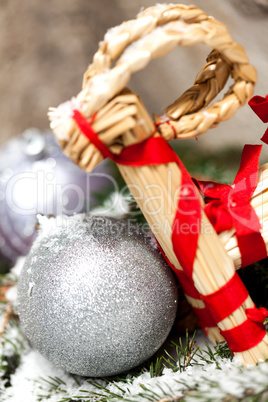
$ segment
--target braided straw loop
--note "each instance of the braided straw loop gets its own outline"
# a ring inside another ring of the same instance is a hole
[[[249,64],[248,59],[243,47],[233,41],[225,26],[193,5],[161,4],[148,8],[139,14],[136,19],[124,22],[120,25],[109,30],[105,36],[93,58],[93,62],[88,68],[84,75],[82,91],[72,101],[87,118],[101,108],[125,87],[133,73],[144,68],[152,59],[164,56],[178,46],[193,46],[201,43],[210,46],[213,50],[207,58],[207,63],[199,73],[192,87],[184,92],[172,105],[168,106],[164,116],[154,116],[161,133],[168,140],[174,138],[174,130],[177,137],[185,138],[199,135],[205,133],[209,128],[214,127],[222,121],[229,119],[251,96],[256,79],[255,69]],[[71,112],[66,113],[66,107],[50,108],[49,115],[52,128],[61,140],[70,138],[74,129],[71,119]],[[234,84],[220,101],[213,103],[205,111],[204,109],[223,88],[230,74],[234,80]]]

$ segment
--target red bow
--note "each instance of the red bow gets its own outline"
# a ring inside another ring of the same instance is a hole
[[[201,192],[206,198],[207,203],[205,207],[205,211],[212,224],[218,233],[228,229],[235,228],[239,247],[242,258],[242,266],[248,265],[256,261],[267,257],[266,247],[264,242],[260,233],[261,226],[255,211],[250,203],[250,199],[256,189],[258,181],[258,174],[259,158],[262,147],[261,145],[245,145],[243,152],[240,167],[232,186],[208,181],[202,181],[196,182]]]
[[[266,95],[266,98],[259,96],[255,96],[250,99],[248,103],[251,108],[264,123],[268,123],[268,95]],[[261,140],[267,144],[268,144],[268,128],[261,139]]]

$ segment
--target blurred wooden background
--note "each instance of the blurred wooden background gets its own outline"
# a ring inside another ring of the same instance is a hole
[[[47,112],[48,106],[56,106],[79,92],[83,74],[107,29],[128,19],[134,18],[141,8],[154,5],[157,1],[145,0],[49,0],[45,1],[27,0],[0,0],[0,114],[1,128],[0,143],[30,127],[48,128]],[[227,25],[233,39],[246,48],[250,61],[257,69],[259,78],[255,93],[264,96],[268,93],[268,58],[267,53],[268,31],[268,0],[227,0],[220,2],[213,0],[200,0],[192,1],[184,0],[185,5],[193,3]],[[192,48],[179,48],[165,58],[152,62],[147,69],[134,75],[129,86],[140,95],[150,112],[160,112],[180,94],[192,84],[195,76],[204,63],[210,49],[203,46]],[[235,145],[242,146],[246,142],[257,142],[265,130],[265,126],[246,105],[231,121],[224,123],[201,138],[198,143],[191,139],[193,146],[217,147],[225,145]]]

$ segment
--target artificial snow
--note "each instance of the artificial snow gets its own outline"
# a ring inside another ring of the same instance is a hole
[[[246,392],[254,394],[268,389],[268,361],[253,367],[246,368],[242,366],[237,357],[232,360],[218,357],[216,362],[208,364],[199,357],[195,357],[200,365],[189,366],[182,372],[175,372],[171,369],[165,368],[161,376],[151,378],[150,372],[144,372],[135,378],[129,374],[125,381],[109,381],[73,376],[56,367],[36,351],[31,348],[23,335],[19,326],[9,324],[4,337],[0,345],[2,360],[7,356],[12,356],[16,350],[21,357],[20,364],[10,378],[10,386],[6,387],[6,380],[0,380],[0,400],[4,402],[36,402],[44,400],[48,402],[59,402],[64,400],[97,401],[99,397],[93,397],[92,393],[107,395],[112,401],[123,400],[141,402],[156,401],[161,399],[184,396],[184,401],[219,401],[229,396],[242,398]],[[39,238],[49,236],[52,230],[61,230],[63,226],[74,224],[84,219],[85,214],[80,214],[70,219],[66,216],[61,216],[57,218],[48,218],[39,216],[40,229]],[[111,216],[120,216],[129,211],[129,204],[120,198],[120,194],[113,194],[102,209],[95,209],[96,215],[110,211]],[[18,278],[26,257],[21,257],[9,274],[16,280]],[[16,303],[17,293],[16,286],[12,286],[6,293],[7,300],[12,303],[16,310]],[[199,331],[195,339],[198,346],[202,349],[206,349],[204,341],[208,342],[202,331]],[[152,234],[148,233],[152,247],[158,247]],[[0,316],[0,321],[4,322],[5,310]],[[101,390],[96,386],[96,382],[106,388]],[[187,394],[189,388],[195,390]],[[111,394],[119,396],[111,399]]]
[[[13,304],[15,304],[17,299],[17,286],[15,285],[11,287],[10,286],[10,290],[9,288],[8,290],[5,294],[6,299]]]
[[[206,364],[200,360],[201,366],[187,367],[184,372],[174,372],[170,369],[165,369],[160,377],[151,378],[148,371],[137,377],[128,377],[127,381],[110,382],[106,387],[107,391],[124,397],[128,400],[139,401],[149,401],[146,396],[138,395],[142,392],[146,394],[142,387],[146,387],[147,392],[154,392],[160,397],[173,396],[181,396],[188,387],[192,387],[200,392],[198,400],[203,401],[210,399],[216,401],[230,395],[241,398],[246,390],[250,389],[256,393],[265,389],[268,385],[268,363],[263,363],[255,367],[247,368],[242,367],[238,359],[231,360],[218,358],[218,369],[216,363]],[[3,393],[2,400],[12,402],[37,402],[40,397],[50,402],[57,402],[67,397],[80,397],[82,402],[85,397],[89,398],[89,392],[101,393],[99,389],[93,384],[91,380],[81,377],[75,378],[62,370],[55,367],[37,352],[28,347],[22,355],[21,363],[11,378],[11,386],[5,389],[1,388]],[[62,384],[57,391],[49,391],[50,385],[44,380],[53,381],[55,377],[61,380]],[[196,400],[195,396],[185,396],[186,401]],[[204,337],[201,332],[197,338],[203,341]],[[99,384],[105,385],[104,381],[97,380]],[[15,339],[16,335],[14,328],[12,338]],[[11,347],[9,353],[13,352]],[[115,401],[120,399],[114,397]]]
[[[126,196],[122,194],[119,192],[113,192],[104,202],[101,206],[97,206],[92,210],[92,214],[94,215],[111,217],[115,218],[119,218],[124,216],[129,213],[130,209],[129,201]]]
[[[97,380],[98,384],[105,386],[106,390],[101,391],[94,384],[95,379],[89,379],[71,375],[56,367],[28,345],[21,332],[19,326],[8,326],[6,337],[12,342],[2,342],[1,356],[11,356],[14,352],[14,343],[19,350],[21,361],[19,366],[11,377],[11,385],[5,388],[5,380],[1,381],[0,388],[1,401],[18,402],[36,402],[40,400],[45,400],[49,402],[58,402],[67,397],[75,399],[79,397],[81,401],[85,399],[95,401],[90,392],[107,394],[111,393],[119,395],[112,400],[119,400],[119,396],[129,401],[150,401],[147,397],[143,395],[156,393],[160,398],[170,396],[182,396],[188,387],[196,389],[199,393],[199,401],[220,400],[230,394],[238,398],[242,397],[246,390],[251,389],[255,394],[262,391],[268,387],[268,363],[263,363],[255,367],[247,368],[242,367],[240,361],[236,358],[232,360],[218,358],[216,363],[208,364],[198,357],[200,366],[196,365],[187,367],[183,372],[174,372],[170,369],[166,368],[161,376],[152,378],[149,372],[145,372],[137,377],[128,376],[126,381],[113,381],[106,383],[102,380]],[[200,330],[196,338],[197,345],[203,348],[206,339]],[[58,378],[61,382],[57,389],[50,389],[54,378]],[[12,271],[17,273],[21,270],[22,261],[21,259]],[[197,400],[194,395],[185,396],[185,401]],[[13,302],[15,293],[9,291]]]

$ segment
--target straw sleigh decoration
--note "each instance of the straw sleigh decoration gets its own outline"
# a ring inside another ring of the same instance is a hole
[[[268,337],[262,323],[267,313],[265,309],[257,309],[235,271],[249,259],[241,254],[241,241],[248,238],[261,239],[261,245],[256,260],[268,255],[262,236],[267,239],[268,228],[266,214],[262,215],[268,204],[263,202],[263,194],[267,195],[268,173],[265,167],[256,173],[256,166],[260,148],[245,149],[244,159],[253,159],[255,168],[249,179],[251,191],[244,196],[245,214],[243,235],[239,237],[240,228],[231,224],[228,230],[218,234],[210,222],[207,208],[182,163],[167,143],[171,139],[194,137],[204,133],[209,129],[230,118],[252,95],[256,77],[255,69],[249,63],[243,47],[233,41],[225,26],[196,7],[177,4],[161,4],[144,10],[136,19],[128,21],[108,31],[84,77],[82,90],[76,97],[57,108],[50,108],[49,115],[51,126],[65,153],[83,169],[90,171],[104,158],[109,157],[118,164],[120,171],[149,224],[165,257],[177,276],[187,297],[207,335],[214,341],[226,339],[233,353],[239,355],[244,364],[254,364],[268,358]],[[131,74],[145,67],[151,59],[163,56],[178,46],[191,46],[203,43],[213,48],[204,67],[199,73],[193,86],[168,108],[164,116],[155,116],[153,122],[137,95],[125,88]],[[230,75],[234,81],[222,100],[209,104],[223,88]],[[238,182],[228,187],[227,198],[232,200],[232,189],[243,180],[243,165],[237,176]],[[200,190],[205,191],[205,183],[199,183]],[[237,198],[244,194],[241,188]]]

